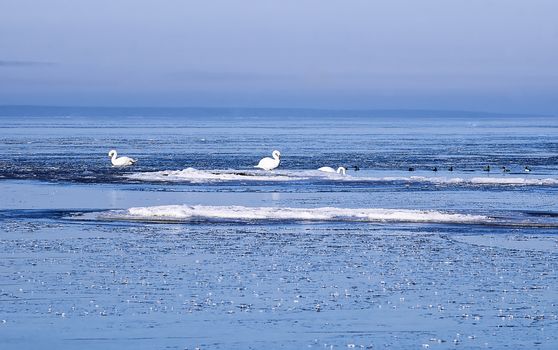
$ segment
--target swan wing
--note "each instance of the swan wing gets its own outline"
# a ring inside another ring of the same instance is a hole
[[[134,164],[136,161],[137,160],[127,157],[121,157],[113,160],[112,159],[112,164],[115,166],[126,166]]]
[[[264,170],[271,170],[277,167],[278,166],[278,162],[276,160],[269,157],[265,157],[264,159],[263,157],[255,167],[260,168]]]
[[[272,159],[268,157],[266,157],[261,159],[256,167],[264,169],[268,170],[267,169],[270,165],[272,161]]]

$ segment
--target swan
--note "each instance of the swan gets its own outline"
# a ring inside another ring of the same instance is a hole
[[[320,171],[330,173],[336,173],[344,175],[346,175],[346,169],[343,167],[338,167],[337,170],[334,169],[330,167],[322,167],[318,169]]]
[[[278,167],[280,163],[280,152],[276,150],[275,149],[272,153],[273,158],[267,157],[262,158],[257,165],[253,167],[258,168],[265,170],[272,170]]]
[[[137,160],[127,157],[123,157],[117,158],[117,154],[116,150],[111,150],[108,154],[109,157],[111,157],[111,162],[113,166],[118,167],[122,167],[132,165],[137,162]]]

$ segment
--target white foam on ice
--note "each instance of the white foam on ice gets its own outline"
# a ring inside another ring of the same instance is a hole
[[[541,186],[545,185],[549,186],[558,185],[558,179],[552,178],[533,178],[511,177],[500,177],[496,178],[484,177],[478,177],[476,178],[471,178],[470,181],[473,184],[489,184],[512,185],[534,185]]]
[[[238,181],[286,181],[303,180],[307,178],[303,176],[295,176],[283,173],[253,170],[247,171],[219,170],[207,171],[209,170],[200,170],[193,168],[187,168],[182,170],[170,170],[151,172],[140,172],[124,175],[124,177],[132,180],[162,182],[179,182],[200,183],[215,182]]]
[[[101,219],[128,220],[163,221],[185,221],[208,220],[225,221],[229,220],[240,221],[272,221],[276,220],[293,221],[324,221],[347,222],[414,222],[419,223],[423,222],[440,223],[488,223],[492,219],[486,216],[454,213],[432,210],[389,209],[377,208],[365,208],[359,209],[330,207],[314,208],[268,207],[257,207],[235,206],[169,205],[167,206],[133,207],[123,211],[111,211],[100,214]]]
[[[361,182],[380,183],[384,182],[425,183],[440,185],[450,185],[525,186],[558,186],[558,178],[515,177],[458,177],[396,176],[375,177],[352,175],[345,176],[335,173],[326,173],[314,170],[302,170],[298,171],[290,170],[263,171],[255,170],[200,170],[193,168],[187,168],[182,170],[168,170],[152,172],[139,172],[123,175],[125,177],[132,180],[154,182],[172,182],[203,183],[237,181],[252,181],[275,182],[312,180],[310,179],[349,182]]]
[[[420,183],[428,183],[442,185],[504,185],[527,186],[553,186],[558,185],[558,179],[554,178],[534,178],[512,177],[473,177],[469,178],[453,177],[433,177],[412,176],[408,177],[353,177],[339,178],[339,180],[352,181],[375,182],[397,182]]]

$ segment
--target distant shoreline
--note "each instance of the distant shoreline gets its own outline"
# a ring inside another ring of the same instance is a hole
[[[83,106],[52,106],[30,105],[0,105],[0,117],[109,117],[113,116],[128,117],[146,116],[161,117],[287,117],[384,117],[407,118],[469,118],[473,117],[480,118],[486,117],[495,118],[556,117],[552,115],[486,112],[478,111],[432,110],[408,109],[332,109],[310,108],[279,108],[273,107],[269,108],[239,107],[105,107]]]

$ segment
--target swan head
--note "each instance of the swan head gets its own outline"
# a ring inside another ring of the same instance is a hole
[[[108,154],[109,157],[112,157],[116,155],[117,154],[116,150],[110,150]]]
[[[338,167],[337,172],[339,174],[345,175],[346,173],[346,168],[344,167]]]
[[[279,159],[281,154],[280,153],[278,150],[274,150],[272,153],[273,158],[278,159]]]

